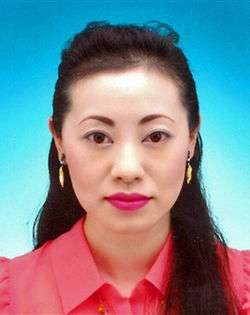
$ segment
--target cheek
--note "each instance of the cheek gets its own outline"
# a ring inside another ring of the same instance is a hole
[[[171,187],[183,182],[184,177],[185,173],[186,163],[182,155],[179,159],[175,158],[174,160],[167,160],[164,167],[159,170],[158,176],[161,180],[162,184],[167,188]]]
[[[183,181],[183,179],[186,167],[186,160],[188,148],[188,143],[187,138],[184,133],[184,136],[176,137],[176,141],[174,141],[167,146],[165,151],[155,159],[155,164],[157,172],[157,177],[162,180],[160,181],[164,184],[168,186]]]
[[[157,173],[155,176],[158,186],[158,192],[161,199],[162,204],[166,206],[168,210],[173,206],[179,195],[182,188],[184,179],[185,179],[186,161],[183,154],[178,155],[180,156],[175,155],[173,158],[166,159],[164,166],[158,169]]]
[[[97,186],[101,184],[101,180],[103,169],[102,163],[98,163],[94,156],[90,156],[90,153],[86,154],[82,149],[77,149],[76,147],[68,146],[66,152],[68,168],[73,188],[78,199],[82,206],[84,207],[83,200],[87,200],[91,198],[94,199],[93,194]]]

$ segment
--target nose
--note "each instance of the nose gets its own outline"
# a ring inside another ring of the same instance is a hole
[[[136,150],[134,146],[131,144],[127,144],[122,146],[121,150],[116,154],[112,168],[111,174],[114,179],[122,181],[126,183],[131,183],[135,180],[140,180],[143,176],[143,172],[144,174],[143,168],[140,162],[138,150]]]

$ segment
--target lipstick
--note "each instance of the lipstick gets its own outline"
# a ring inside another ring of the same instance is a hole
[[[131,194],[120,192],[104,198],[110,202],[113,206],[120,210],[129,211],[134,211],[141,208],[146,204],[148,203],[151,198],[151,197],[146,196],[138,193],[129,193]]]

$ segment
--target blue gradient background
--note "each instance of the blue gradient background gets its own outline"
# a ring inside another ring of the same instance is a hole
[[[51,138],[47,126],[47,120],[52,110],[52,98],[61,51],[67,39],[80,30],[91,20],[107,20],[113,23],[143,23],[149,20],[155,19],[168,23],[174,27],[181,37],[180,45],[188,57],[197,85],[202,118],[201,134],[204,142],[203,174],[209,202],[214,215],[230,246],[241,249],[250,248],[250,162],[250,139],[249,84],[250,72],[249,57],[250,1],[122,1],[7,1],[0,1],[0,84],[1,88],[0,109],[1,120],[0,129],[1,134],[0,145],[0,234],[0,254],[11,258],[32,250],[32,227],[34,219],[46,196],[48,185],[47,157]]]

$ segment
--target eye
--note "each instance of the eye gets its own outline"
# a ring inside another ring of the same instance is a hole
[[[91,141],[92,142],[96,143],[97,144],[102,144],[105,138],[106,137],[107,137],[104,133],[100,132],[93,132],[88,134],[84,137],[84,138]],[[91,136],[92,138],[94,140],[91,140]]]
[[[93,142],[96,144],[103,144],[106,137],[107,138],[108,138],[104,133],[97,131],[87,134],[84,138],[91,142]],[[152,143],[158,143],[161,141],[163,141],[172,136],[169,133],[161,131],[156,131],[152,133],[146,138],[150,138]],[[164,138],[163,140],[161,139]]]
[[[166,141],[166,138],[170,138],[171,137],[169,133],[161,131],[156,131],[152,133],[146,138],[150,138],[151,139],[153,143],[159,143],[163,137],[164,135]],[[162,141],[164,141],[163,139]]]

